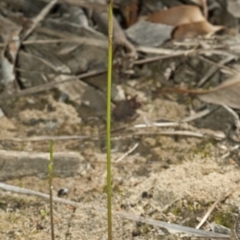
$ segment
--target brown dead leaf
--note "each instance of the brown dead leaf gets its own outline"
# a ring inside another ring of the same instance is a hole
[[[148,16],[147,20],[156,23],[160,23],[168,25],[177,26],[179,26],[185,24],[189,24],[189,23],[205,21],[205,19],[200,9],[196,6],[193,6],[182,5],[174,7],[173,7],[166,10],[162,10],[154,12],[154,13],[149,16]]]
[[[169,9],[165,10],[158,11],[150,15],[147,20],[155,23],[159,23],[169,25],[176,26],[175,30],[174,30],[172,35],[174,39],[194,38],[200,35],[214,34],[216,32],[224,28],[223,26],[215,26],[208,22],[202,13],[198,6],[182,5],[179,6],[173,7]],[[205,17],[207,14],[205,12]]]
[[[176,39],[192,38],[196,37],[200,35],[207,35],[207,34],[211,35],[224,28],[223,26],[215,26],[208,22],[209,21],[204,20],[204,21],[190,23],[188,24],[184,24],[177,27],[175,29],[172,35],[173,38]]]

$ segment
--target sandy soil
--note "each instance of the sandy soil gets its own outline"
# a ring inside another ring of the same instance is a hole
[[[145,100],[134,121],[126,123],[112,123],[116,126],[123,126],[126,130],[113,133],[113,151],[112,155],[113,163],[113,209],[117,211],[126,211],[132,214],[144,216],[150,218],[196,227],[210,206],[223,194],[232,190],[231,194],[217,206],[202,228],[209,230],[213,222],[231,228],[236,219],[237,209],[240,199],[239,184],[240,178],[237,155],[231,155],[223,160],[222,157],[232,145],[227,141],[218,141],[208,137],[199,138],[156,134],[162,128],[152,128],[134,129],[129,127],[148,121],[154,121],[161,119],[176,121],[190,115],[186,105],[169,100],[159,99]],[[107,223],[106,212],[97,211],[94,207],[106,209],[106,199],[105,140],[101,133],[104,129],[104,122],[100,121],[96,124],[81,120],[83,116],[72,105],[58,102],[49,95],[43,95],[22,98],[14,104],[14,115],[0,118],[1,131],[0,138],[13,137],[27,137],[38,135],[88,135],[89,139],[81,140],[55,141],[54,151],[75,151],[81,154],[89,164],[87,168],[80,174],[67,178],[54,178],[54,196],[62,188],[68,188],[69,192],[64,198],[74,200],[84,205],[76,209],[70,206],[54,203],[54,216],[56,239],[107,239]],[[39,198],[1,191],[0,212],[0,239],[39,239],[50,238],[49,205],[47,201]],[[127,220],[115,214],[113,214],[113,225],[114,239],[169,239],[180,238],[167,234],[163,237],[159,228]],[[48,141],[32,142],[24,142],[0,141],[1,148],[7,150],[48,152],[49,145]],[[48,179],[41,179],[35,176],[28,176],[18,179],[5,179],[4,182],[13,185],[48,193]],[[119,162],[115,161],[134,146],[135,142],[139,144],[135,150]],[[196,121],[194,131],[214,133],[209,123],[209,129],[198,127]],[[209,122],[216,117],[214,113],[203,120]],[[96,134],[100,134],[98,138],[93,138]]]

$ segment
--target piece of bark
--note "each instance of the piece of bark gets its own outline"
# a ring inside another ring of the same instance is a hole
[[[48,175],[49,153],[32,152],[14,151],[10,151],[0,150],[0,164],[1,168],[0,175],[0,182],[7,179],[18,178],[28,176],[37,176],[41,178],[46,178]],[[90,166],[83,156],[76,152],[54,152],[54,176],[63,177],[71,177],[80,174],[82,174],[88,170]]]

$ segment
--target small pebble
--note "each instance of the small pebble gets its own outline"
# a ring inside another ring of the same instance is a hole
[[[66,188],[62,188],[58,191],[58,195],[57,193],[58,197],[66,196],[68,193],[68,189]]]

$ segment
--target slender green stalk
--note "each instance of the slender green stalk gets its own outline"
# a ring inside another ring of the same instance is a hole
[[[50,211],[50,217],[51,233],[51,239],[54,240],[55,238],[54,234],[54,230],[53,213],[53,184],[52,186],[53,178],[53,142],[51,139],[50,144],[50,161],[48,166],[49,178],[49,189]]]
[[[108,223],[108,240],[112,240],[112,207],[111,196],[112,192],[111,183],[112,183],[111,176],[111,99],[112,77],[112,54],[113,24],[113,0],[109,0],[108,13],[108,69],[107,90],[107,195]]]

